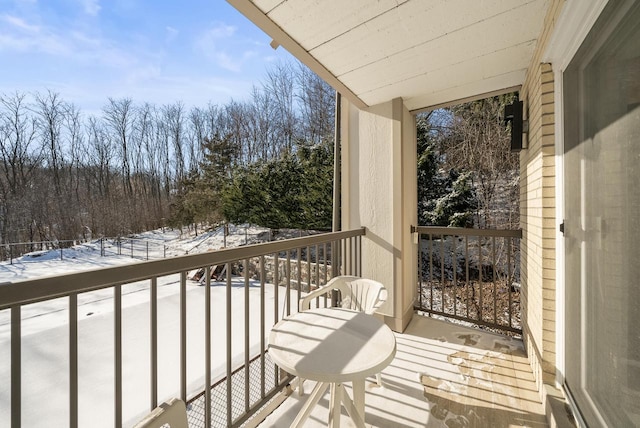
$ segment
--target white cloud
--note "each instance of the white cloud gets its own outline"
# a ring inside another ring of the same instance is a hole
[[[241,69],[242,62],[234,59],[230,57],[227,53],[222,51],[215,54],[215,60],[218,66],[227,70],[235,72],[239,72]]]
[[[214,26],[202,32],[195,42],[196,46],[206,54],[213,56],[215,56],[217,43],[222,40],[231,38],[237,30],[237,27],[221,23],[216,23]]]
[[[18,35],[2,34],[0,37],[0,51],[31,52],[38,52],[58,56],[67,56],[73,53],[73,50],[66,42],[55,35],[49,34],[23,35]]]
[[[205,33],[205,38],[211,40],[211,41],[216,40],[225,39],[233,36],[237,32],[237,27],[220,22],[217,22],[212,28],[208,29]]]
[[[11,26],[24,32],[36,33],[40,31],[40,27],[36,25],[32,25],[27,23],[24,19],[10,15],[7,14],[0,16],[1,20],[11,25]]]
[[[100,0],[79,0],[81,5],[83,8],[85,13],[92,16],[97,16],[99,13],[101,9],[100,2]]]
[[[237,73],[241,72],[243,64],[256,54],[253,50],[243,50],[243,46],[238,46],[238,40],[234,40],[233,37],[237,31],[237,27],[220,22],[219,21],[202,33],[195,43],[197,50],[220,68]],[[229,48],[232,49],[235,54],[229,54]],[[234,45],[232,48],[228,47],[230,42]],[[234,52],[243,52],[241,55]]]
[[[126,83],[132,85],[138,83],[142,83],[157,79],[161,77],[161,70],[159,66],[153,65],[146,65],[129,71],[125,79]]]
[[[165,26],[166,35],[165,41],[169,42],[173,41],[178,35],[180,31],[175,28],[170,26]]]

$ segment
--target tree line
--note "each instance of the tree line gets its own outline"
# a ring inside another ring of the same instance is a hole
[[[129,98],[109,98],[99,114],[86,115],[56,92],[0,94],[0,242],[12,242],[69,239],[101,235],[116,236],[157,228],[166,224],[183,225],[192,220],[219,220],[225,217],[221,201],[229,201],[230,185],[241,180],[235,170],[245,174],[287,159],[303,163],[312,158],[320,161],[317,152],[332,146],[334,112],[334,91],[314,73],[299,64],[279,63],[268,70],[262,83],[253,87],[249,100],[187,108],[181,101],[163,105],[135,102]],[[226,210],[230,217],[234,210]]]
[[[99,113],[87,115],[56,92],[0,94],[0,242],[43,241],[125,235],[164,226],[180,227],[196,223],[249,222],[275,228],[329,229],[331,222],[335,91],[302,64],[279,63],[268,70],[262,83],[253,87],[249,100],[187,108],[181,101],[162,105],[135,102],[129,98],[109,98]],[[502,111],[515,95],[509,94],[418,115],[418,207],[420,224],[484,227],[518,227],[518,156],[509,152],[509,128],[503,124]]]
[[[510,126],[504,124],[504,107],[516,99],[515,92],[466,103],[417,115],[418,177],[418,211],[420,224],[446,226],[513,229],[519,227],[519,155],[510,151]]]

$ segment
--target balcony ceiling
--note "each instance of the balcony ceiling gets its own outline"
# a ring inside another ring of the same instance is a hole
[[[522,84],[536,46],[548,5],[546,0],[261,0],[227,0],[272,37],[275,43],[283,46],[361,108],[401,97],[410,110],[418,110],[517,87]]]

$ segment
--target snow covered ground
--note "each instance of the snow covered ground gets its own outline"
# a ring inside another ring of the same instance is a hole
[[[24,306],[22,312],[22,424],[26,427],[68,426],[69,417],[69,381],[68,298],[62,298]],[[95,427],[114,426],[114,343],[113,289],[107,289],[83,294],[78,297],[79,399],[80,426]],[[123,418],[126,427],[148,412],[150,403],[149,280],[123,286],[122,342],[123,346]],[[141,262],[146,257],[132,258],[129,252],[106,251],[107,256],[101,256],[100,243],[96,242],[64,250],[62,260],[59,251],[31,253],[9,262],[0,263],[0,283],[89,269]],[[159,400],[179,395],[179,276],[175,275],[158,279],[158,348]],[[187,382],[190,393],[201,391],[204,384],[204,336],[205,288],[190,280],[187,286]],[[161,258],[166,251],[167,256],[218,249],[224,246],[224,232],[221,228],[196,236],[180,235],[179,231],[154,231],[139,235],[140,242],[151,242],[158,245],[149,245],[149,258]],[[212,316],[212,366],[214,379],[224,375],[226,351],[226,289],[223,283],[213,282],[211,288]],[[8,310],[0,311],[0,426],[10,426],[10,315]],[[244,281],[236,279],[232,288],[232,353],[234,361],[243,362],[245,329],[244,320]],[[249,288],[250,315],[248,327],[253,356],[259,348],[260,332],[259,310],[260,292],[259,283],[252,282]],[[263,240],[268,231],[264,229],[232,226],[226,240],[227,247]],[[274,308],[273,285],[267,285],[265,290],[266,308]],[[267,310],[265,326],[273,326],[273,310]],[[279,294],[279,308],[284,308],[284,292]]]

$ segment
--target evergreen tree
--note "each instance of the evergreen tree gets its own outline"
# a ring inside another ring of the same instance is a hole
[[[300,195],[306,229],[331,230],[332,218],[333,180],[333,166],[334,156],[333,143],[329,141],[324,141],[311,148],[306,147],[298,149],[298,153],[304,174],[304,180]]]
[[[432,121],[434,117],[432,112],[426,115],[422,115],[417,118],[418,180],[418,215],[420,224],[456,227],[468,227],[473,225],[473,216],[477,206],[474,190],[470,180],[470,174],[460,174],[455,169],[444,170],[445,157],[438,149],[437,139],[438,135]]]
[[[272,228],[328,229],[331,223],[332,203],[332,182],[333,162],[332,145],[327,142],[313,147],[299,147],[295,154],[286,153],[277,159],[256,163],[251,166],[236,170],[230,185],[223,191],[222,210],[226,219],[232,222],[249,222]]]

